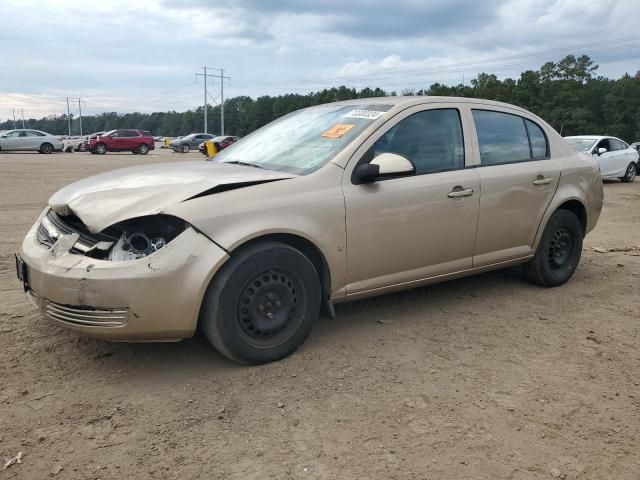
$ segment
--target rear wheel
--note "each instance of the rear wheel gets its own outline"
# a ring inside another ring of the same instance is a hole
[[[138,153],[142,155],[146,155],[149,151],[149,147],[145,144],[141,144],[138,148],[136,153]]]
[[[53,152],[54,150],[54,148],[52,144],[48,143],[43,143],[39,149],[40,153],[47,154],[49,154]]]
[[[181,146],[181,149],[183,153],[188,153],[190,150],[190,145],[186,144],[185,144]]]
[[[96,144],[93,150],[96,154],[104,154],[107,152],[107,148],[105,144],[101,143],[97,143],[99,144]]]
[[[628,166],[624,176],[621,178],[622,182],[629,183],[634,181],[636,177],[637,173],[637,169],[636,164],[632,162]]]
[[[584,233],[582,225],[576,215],[570,211],[561,209],[556,211],[549,220],[543,234],[534,258],[524,266],[526,278],[530,281],[546,287],[552,287],[560,285],[568,281],[576,270],[581,256]]]
[[[274,242],[266,242],[249,247],[233,256],[215,277],[209,287],[202,306],[200,317],[201,325],[208,339],[219,352],[237,362],[247,364],[260,364],[278,360],[292,353],[307,337],[319,315],[321,300],[321,288],[318,275],[311,261],[299,251],[289,246]]]

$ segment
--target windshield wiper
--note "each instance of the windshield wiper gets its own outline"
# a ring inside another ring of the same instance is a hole
[[[254,167],[256,168],[268,170],[266,168],[260,165],[252,163],[239,161],[230,161],[228,162],[223,162],[221,163],[234,164],[244,166]]]

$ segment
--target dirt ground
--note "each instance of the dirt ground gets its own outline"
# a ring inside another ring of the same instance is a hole
[[[180,160],[184,157],[158,151],[147,156],[71,154],[0,154],[0,461],[22,452],[22,462],[0,471],[0,479],[234,478],[241,479],[285,478],[502,479],[562,478],[639,480],[640,474],[640,182],[605,184],[605,207],[597,229],[587,238],[581,265],[568,285],[545,290],[525,282],[516,268],[339,306],[336,320],[321,319],[305,344],[292,356],[278,363],[251,368],[234,365],[215,352],[202,337],[171,344],[115,344],[83,338],[48,323],[28,304],[15,277],[13,255],[26,232],[55,190],[71,181],[112,168],[144,162]],[[628,249],[608,253],[605,248]]]

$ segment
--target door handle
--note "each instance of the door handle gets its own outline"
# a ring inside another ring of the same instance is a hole
[[[462,187],[458,186],[457,186],[449,193],[446,195],[450,198],[456,198],[465,197],[473,195],[474,191],[474,190],[470,188],[466,189]]]
[[[550,177],[544,177],[540,175],[540,176],[537,177],[533,182],[534,185],[545,185],[549,184],[554,180]]]

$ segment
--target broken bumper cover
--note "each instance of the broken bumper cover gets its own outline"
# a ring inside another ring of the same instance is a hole
[[[210,280],[229,255],[205,236],[189,228],[160,250],[146,257],[136,260],[116,262],[96,259],[66,252],[59,252],[54,256],[52,252],[38,244],[36,237],[38,221],[27,235],[20,250],[20,256],[27,267],[26,291],[29,298],[47,318],[62,326],[98,338],[123,341],[170,341],[192,336],[196,327],[201,303]]]

